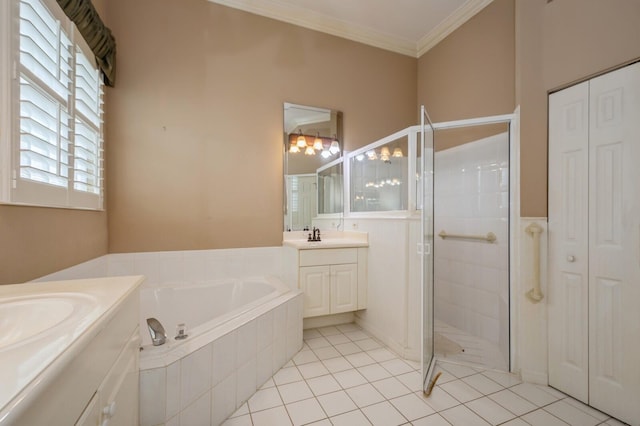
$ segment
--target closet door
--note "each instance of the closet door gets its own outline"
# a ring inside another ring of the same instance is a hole
[[[589,315],[588,292],[588,197],[589,83],[585,82],[549,96],[549,222],[548,226],[549,250],[548,322],[549,344],[549,381],[550,385],[584,402],[588,403],[588,321]]]
[[[589,241],[589,301],[589,404],[633,425],[640,422],[640,126],[640,62],[591,80],[590,91],[590,160]]]

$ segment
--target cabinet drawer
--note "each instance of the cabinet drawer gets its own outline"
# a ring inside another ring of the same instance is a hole
[[[357,248],[340,248],[338,249],[326,249],[304,250],[299,250],[299,266],[316,266],[338,264],[357,263],[358,256],[357,255]]]

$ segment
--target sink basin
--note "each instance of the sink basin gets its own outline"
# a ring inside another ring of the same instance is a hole
[[[30,340],[54,328],[73,316],[74,312],[78,312],[79,308],[91,303],[94,299],[90,296],[78,293],[59,293],[55,294],[42,294],[5,299],[0,299],[0,338],[0,351]]]
[[[356,247],[364,247],[368,246],[368,242],[364,240],[333,238],[328,238],[318,242],[308,241],[305,239],[292,239],[284,240],[282,244],[294,247],[298,249],[329,248]]]

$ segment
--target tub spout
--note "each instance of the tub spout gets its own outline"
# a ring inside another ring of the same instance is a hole
[[[148,329],[151,336],[152,342],[154,346],[158,346],[164,344],[166,340],[166,333],[161,323],[155,318],[149,318],[145,321],[147,321]]]

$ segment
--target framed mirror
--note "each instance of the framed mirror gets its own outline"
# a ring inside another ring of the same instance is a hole
[[[310,229],[314,226],[324,230],[334,229],[342,229],[343,200],[342,113],[331,109],[288,103],[284,103],[284,115],[283,147],[284,153],[284,231],[302,231]]]

